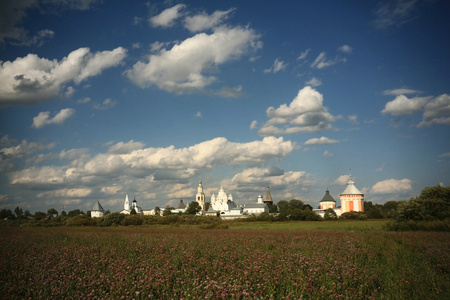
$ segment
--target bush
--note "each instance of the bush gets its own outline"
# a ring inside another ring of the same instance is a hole
[[[342,214],[339,218],[339,220],[367,220],[367,216],[363,212],[359,212],[351,211],[352,212],[347,212]]]
[[[65,225],[68,226],[94,226],[96,225],[96,221],[86,215],[77,215],[77,216],[70,218],[69,218],[65,221]]]

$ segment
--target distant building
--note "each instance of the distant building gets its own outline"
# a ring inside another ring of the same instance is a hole
[[[273,205],[273,202],[271,194],[269,188],[269,186],[267,186],[267,189],[265,197],[263,202],[270,206],[271,205]]]
[[[233,195],[232,197],[231,192],[228,196],[222,186],[217,195],[217,197],[214,193],[211,197],[211,203],[212,209],[220,213],[230,211],[235,208],[237,207],[237,206],[233,200]]]
[[[171,210],[171,213],[175,214],[180,213],[184,213],[186,211],[187,207],[183,202],[183,201],[181,198],[180,201],[178,205],[175,209]]]
[[[98,200],[94,205],[93,209],[91,211],[91,217],[100,217],[104,216],[105,211],[99,202]]]
[[[196,196],[196,200],[201,208],[201,211],[198,213],[201,215],[205,215],[205,194],[203,191],[202,181],[199,181],[199,184]],[[211,206],[210,207],[211,209]]]
[[[331,196],[329,191],[327,188],[326,193],[320,202],[320,208],[321,210],[325,210],[329,208],[336,208],[336,202],[332,196]]]
[[[243,213],[245,213],[249,215],[254,214],[254,215],[258,215],[264,212],[265,212],[269,213],[269,209],[268,204],[263,201],[263,199],[262,195],[259,195],[258,198],[257,203],[248,203],[244,205],[243,209]]]
[[[364,198],[364,194],[359,191],[356,187],[351,175],[350,175],[348,183],[346,188],[340,196],[341,206],[341,212],[344,213],[353,211],[358,212],[362,212],[364,211],[363,202]]]
[[[133,208],[137,215],[138,214],[143,214],[143,211],[141,207],[137,205],[137,202],[135,198],[132,202],[131,204],[129,201],[128,194],[127,192],[124,202],[124,209],[119,213],[126,214],[130,214]]]

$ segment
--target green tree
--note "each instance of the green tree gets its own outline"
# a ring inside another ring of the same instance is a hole
[[[31,216],[31,214],[29,210],[25,210],[24,215],[25,218],[27,218]]]
[[[76,210],[69,211],[68,214],[69,217],[73,217],[81,214],[84,214],[84,212],[78,209],[74,209]]]
[[[172,214],[171,210],[174,209],[168,206],[167,205],[163,212],[163,216],[167,216],[172,215]]]
[[[201,207],[197,201],[192,201],[188,206],[186,210],[186,214],[191,215],[195,215],[201,211]]]
[[[333,208],[329,208],[325,211],[324,218],[326,220],[337,220],[337,215]]]
[[[156,206],[155,209],[155,215],[156,215],[160,216],[161,212],[161,210],[159,206]]]
[[[52,208],[50,208],[49,210],[48,208],[47,215],[51,216],[56,215],[58,215],[58,213],[56,209]]]
[[[304,205],[303,201],[295,199],[291,199],[289,202],[289,208],[293,209],[297,208],[300,209],[304,209]]]
[[[9,209],[2,209],[0,212],[0,219],[14,219],[15,217],[11,210]]]
[[[47,214],[43,212],[38,211],[34,213],[34,218],[39,220],[40,219],[45,219],[47,216]]]
[[[14,211],[15,214],[17,219],[22,219],[24,216],[22,208],[16,207]]]
[[[277,203],[278,209],[281,212],[285,211],[289,209],[289,202],[285,200],[281,200]]]
[[[383,206],[383,215],[388,218],[394,218],[398,207],[401,202],[399,201],[387,201]]]
[[[133,208],[130,212],[130,214],[135,215],[137,214],[135,209]]]
[[[276,213],[278,212],[278,208],[277,205],[273,204],[269,204],[268,207],[269,205],[269,213]]]

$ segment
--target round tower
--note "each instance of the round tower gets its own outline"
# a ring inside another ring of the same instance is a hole
[[[202,181],[199,181],[199,185],[197,191],[196,197],[196,201],[197,201],[201,208],[201,214],[203,215],[205,211],[205,195],[203,191]]]
[[[363,206],[364,194],[359,191],[356,187],[351,175],[349,177],[349,182],[348,180],[347,186],[344,191],[340,196],[341,204],[341,212],[343,213],[353,211],[359,212],[363,212],[364,210]]]
[[[330,194],[329,190],[327,189],[325,195],[320,202],[320,208],[321,210],[325,210],[329,208],[336,208],[336,202],[332,196]]]

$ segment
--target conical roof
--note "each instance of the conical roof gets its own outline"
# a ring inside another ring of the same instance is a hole
[[[326,193],[320,202],[336,202],[332,196],[330,194],[328,189],[327,188]]]
[[[100,203],[99,202],[98,200],[94,205],[93,209],[91,210],[94,211],[104,211],[104,210]]]
[[[186,208],[186,205],[184,204],[182,199],[180,199],[180,203],[178,205],[176,209],[182,209]]]
[[[269,202],[272,203],[273,203],[273,202],[269,188],[269,186],[267,186],[267,189],[266,194],[264,200],[265,203]]]
[[[362,194],[355,185],[354,181],[353,181],[351,176],[350,176],[348,181],[347,186],[344,191],[341,195],[362,195]]]

